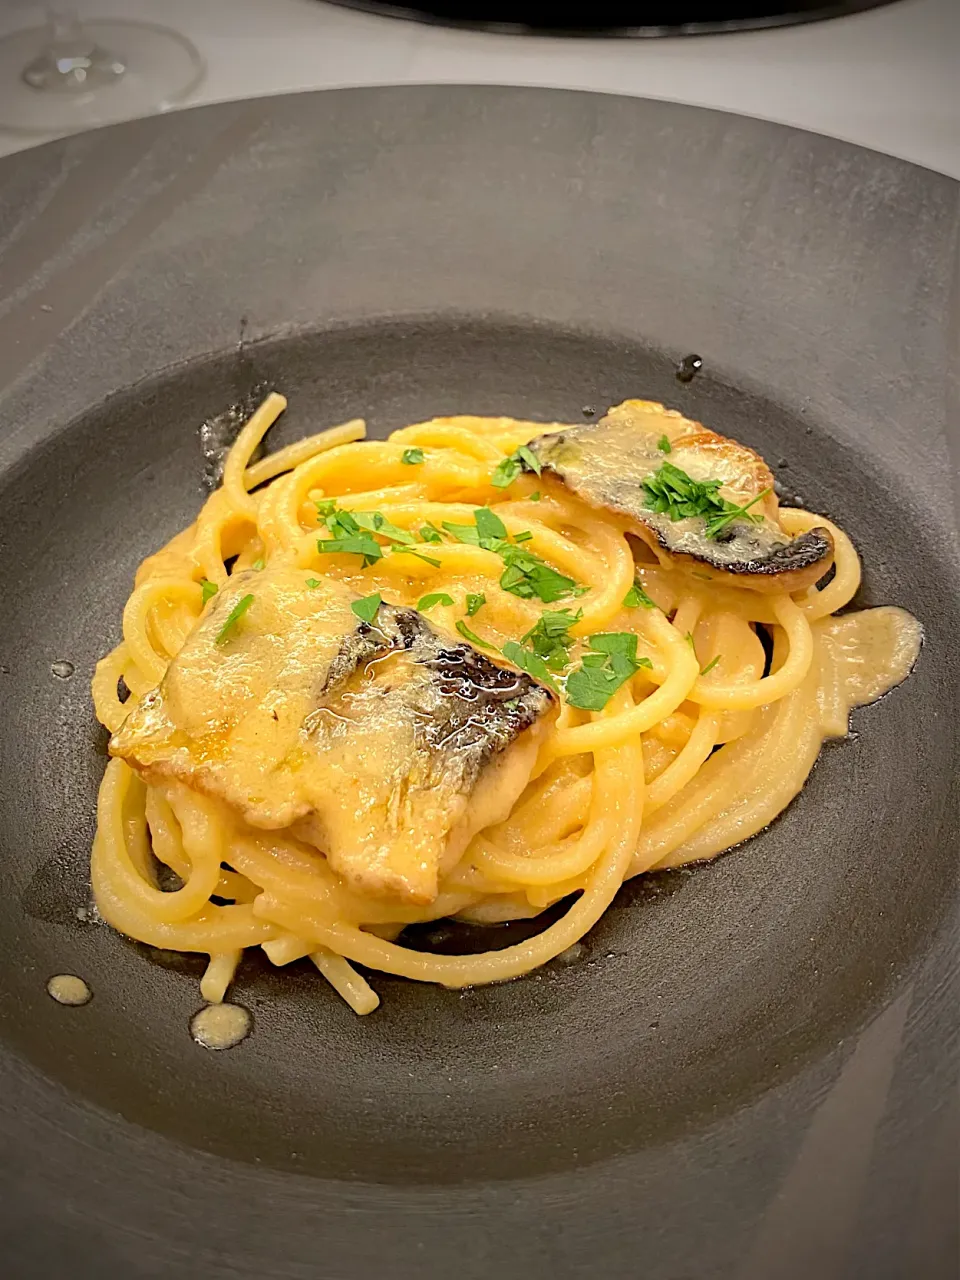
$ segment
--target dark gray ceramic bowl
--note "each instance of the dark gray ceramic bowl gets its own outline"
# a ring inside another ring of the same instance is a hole
[[[489,88],[403,88],[306,95],[209,108],[76,137],[0,163],[0,724],[0,1229],[4,1274],[16,1277],[388,1278],[643,1277],[647,1280],[947,1279],[955,1265],[958,773],[960,576],[955,525],[957,184],[892,159],[749,119],[624,98]],[[770,830],[709,867],[630,884],[589,938],[582,962],[462,995],[377,976],[382,1010],[360,1021],[304,966],[280,974],[249,961],[238,979],[256,1031],[239,1049],[215,1056],[188,1038],[199,964],[161,957],[77,916],[89,897],[87,862],[104,747],[87,691],[94,660],[114,641],[136,562],[191,518],[201,499],[200,422],[266,382],[290,395],[281,441],[362,412],[378,434],[427,414],[467,410],[569,419],[632,394],[660,398],[763,451],[806,504],[841,519],[867,560],[862,602],[898,601],[921,617],[928,637],[916,674],[880,704],[855,714],[852,740],[826,748],[805,791]],[[55,1006],[43,986],[59,970],[82,974],[96,993],[84,1009]],[[681,385],[674,367],[691,350],[704,357],[703,373]]]

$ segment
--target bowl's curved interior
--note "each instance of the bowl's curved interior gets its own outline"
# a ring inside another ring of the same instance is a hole
[[[770,1088],[865,1024],[895,982],[921,959],[947,907],[955,857],[960,687],[951,645],[960,625],[960,573],[937,515],[902,497],[893,465],[835,442],[829,428],[707,370],[687,386],[674,378],[675,357],[626,338],[495,319],[458,321],[445,315],[299,333],[176,368],[114,396],[38,445],[0,481],[0,533],[8,585],[0,622],[3,796],[0,811],[0,949],[17,959],[0,991],[0,1032],[10,1048],[79,1097],[188,1144],[237,1159],[347,1179],[440,1183],[544,1173],[643,1146],[715,1119]],[[925,650],[911,679],[876,706],[855,713],[851,739],[826,747],[804,792],[770,830],[708,867],[627,885],[588,940],[584,957],[506,985],[457,993],[374,975],[383,1006],[371,1018],[357,1019],[305,964],[280,971],[247,959],[237,979],[237,998],[254,1012],[255,1033],[232,1053],[210,1054],[191,1042],[186,1023],[199,1004],[200,960],[152,953],[85,919],[96,790],[104,761],[104,736],[94,721],[88,687],[94,663],[119,637],[121,611],[137,562],[193,518],[202,499],[199,424],[264,383],[283,390],[292,404],[277,433],[280,443],[361,413],[376,436],[421,417],[460,411],[571,419],[633,394],[661,399],[758,449],[778,471],[787,493],[840,521],[865,557],[862,603],[900,603],[916,613],[926,628]],[[59,1007],[43,991],[48,976],[65,970],[85,977],[95,996],[82,1010]],[[66,660],[75,672],[63,680],[50,667]]]

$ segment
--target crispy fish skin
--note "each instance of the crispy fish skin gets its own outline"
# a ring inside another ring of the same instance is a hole
[[[505,818],[529,779],[540,742],[557,711],[554,695],[523,673],[495,663],[464,642],[441,635],[417,612],[382,603],[370,624],[358,618],[349,606],[358,597],[336,581],[308,589],[304,570],[273,566],[263,571],[236,575],[211,603],[157,689],[146,695],[112,738],[109,749],[152,782],[176,781],[223,802],[249,825],[267,830],[282,829],[325,853],[331,866],[358,892],[427,904],[437,896],[439,875],[456,863],[475,831]],[[227,640],[216,640],[231,609],[248,592],[255,599]]]
[[[597,423],[572,427],[534,439],[530,445],[546,471],[593,506],[605,508],[625,518],[625,529],[647,542],[662,562],[694,566],[717,581],[766,593],[801,590],[817,582],[833,564],[833,539],[827,528],[816,528],[793,538],[781,527],[773,475],[764,460],[752,450],[652,401],[630,400],[613,408]],[[642,483],[667,460],[697,481],[721,480],[720,496],[740,506],[765,493],[750,512],[763,517],[758,523],[745,517],[732,520],[716,539],[706,537],[706,518],[701,516],[672,521],[669,515],[647,509]],[[671,447],[668,454],[658,446],[665,435]]]

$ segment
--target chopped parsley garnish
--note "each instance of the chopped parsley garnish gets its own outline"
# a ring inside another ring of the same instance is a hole
[[[455,541],[469,545],[480,546],[480,538],[475,525],[464,525],[443,521],[443,528]]]
[[[306,580],[306,586],[311,589],[319,588],[322,584],[321,580],[314,578],[310,578]]]
[[[477,508],[474,513],[477,532],[481,546],[487,546],[491,543],[500,540],[504,540],[508,538],[507,530],[501,519],[488,507]]]
[[[415,536],[406,531],[401,529],[388,520],[379,512],[354,511],[352,514],[359,527],[372,533],[377,533],[393,543],[408,545],[415,543]]]
[[[552,603],[572,594],[581,594],[574,580],[553,569],[536,555],[515,546],[507,546],[500,552],[506,566],[500,580],[500,587],[524,599],[538,598],[545,603]]]
[[[670,454],[672,451],[672,447],[668,437],[665,433],[659,438],[657,446],[659,451],[665,454]]]
[[[529,495],[529,500],[533,502],[541,502],[541,495],[540,491],[536,491]]]
[[[326,527],[333,537],[343,537],[355,534],[360,531],[360,525],[351,512],[338,510],[335,505],[332,509],[324,515],[323,520]]]
[[[217,593],[218,589],[217,584],[205,578],[200,581],[202,596],[202,605],[205,606],[208,601]]]
[[[498,516],[488,508],[480,508],[475,511],[475,525],[466,525],[444,522],[443,529],[458,542],[481,547],[499,555],[506,566],[500,580],[501,588],[524,599],[538,598],[545,603],[551,603],[572,594],[584,594],[589,588],[577,585],[574,580],[553,569],[538,556],[509,541],[506,528]]]
[[[715,538],[735,519],[746,516],[747,519],[755,523],[762,523],[763,515],[751,514],[749,510],[771,492],[769,487],[748,502],[740,506],[728,502],[724,512],[708,519],[705,532],[708,538]]]
[[[639,583],[635,582],[624,598],[623,602],[623,606],[627,608],[633,608],[642,607],[650,609],[658,606]]]
[[[474,616],[486,602],[486,598],[484,594],[467,593],[466,598],[466,610],[468,618]]]
[[[705,536],[710,539],[716,538],[732,520],[744,517],[756,523],[762,521],[762,515],[751,514],[750,509],[771,491],[766,489],[746,504],[737,505],[720,496],[719,491],[722,481],[718,478],[698,482],[681,469],[668,462],[663,462],[660,467],[643,481],[644,503],[647,509],[668,516],[672,522],[693,517],[704,517],[706,521]]]
[[[247,594],[242,597],[232,609],[216,637],[215,643],[222,644],[227,642],[236,628],[241,618],[254,602],[254,594]]]
[[[594,711],[602,710],[616,691],[642,667],[653,668],[649,658],[636,658],[637,636],[631,632],[616,633],[602,633],[589,637],[587,642],[592,652],[584,655],[580,666],[566,678],[565,691],[568,703],[579,708]]]
[[[335,553],[356,554],[362,556],[362,566],[365,567],[382,558],[382,549],[379,543],[369,534],[364,533],[345,537],[325,539],[318,539],[317,546],[318,553]]]
[[[258,558],[250,566],[253,571],[262,571],[265,567],[265,560],[262,558]]]
[[[717,654],[707,665],[700,669],[700,676],[703,676],[707,674],[717,666],[720,660],[721,655]]]
[[[405,549],[416,541],[415,536],[393,524],[379,512],[357,511],[352,512],[338,509],[335,499],[319,499],[316,504],[331,538],[318,540],[317,546],[319,553],[333,553],[338,552],[361,555],[364,568],[383,557],[383,548],[373,535],[379,535],[395,547]],[[440,563],[426,557],[420,557],[435,565]]]
[[[418,611],[423,612],[432,608],[437,605],[450,606],[454,605],[454,600],[449,594],[442,592],[429,593],[420,598],[416,607]]]
[[[525,530],[514,535],[514,542],[519,544],[524,542],[529,541],[533,538],[533,533],[529,530]]]
[[[429,564],[434,567],[441,567],[441,561],[437,559],[408,546],[400,546],[395,548],[395,554],[407,554],[415,557]]]
[[[421,540],[427,543],[442,543],[442,534],[434,525],[429,522],[419,530]]]
[[[472,644],[480,648],[491,650],[495,650],[495,646],[488,642],[483,640],[478,636],[460,619],[456,624],[456,630],[466,639]]]
[[[526,444],[518,448],[514,453],[506,457],[498,464],[491,477],[491,483],[494,487],[503,489],[512,484],[523,471],[535,473],[539,476],[541,472],[541,464],[538,458]]]
[[[416,447],[405,449],[401,457],[401,463],[407,465],[417,465],[423,463],[425,455],[423,449]]]
[[[550,669],[556,672],[562,672],[569,664],[569,649],[573,642],[568,630],[582,618],[582,609],[574,613],[568,610],[545,611],[536,624],[522,638],[522,644],[528,644],[538,658]]]
[[[534,653],[524,648],[515,641],[508,641],[503,647],[502,652],[505,657],[516,666],[558,693],[558,686],[543,660]]]
[[[372,623],[382,601],[380,593],[373,593],[367,596],[352,602],[350,607],[356,616],[366,623]]]

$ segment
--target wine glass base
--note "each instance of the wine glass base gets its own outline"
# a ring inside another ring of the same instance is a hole
[[[66,54],[46,49],[23,69],[22,78],[29,87],[37,91],[66,93],[74,95],[88,93],[115,83],[126,73],[126,67],[116,56],[99,46],[92,44]]]
[[[49,32],[43,27],[25,30],[0,38],[0,129],[31,135],[63,134],[165,111],[186,99],[200,85],[206,70],[199,53],[187,39],[171,29],[143,22],[106,19],[84,22],[82,31],[90,46],[67,58],[54,59],[48,51]]]

